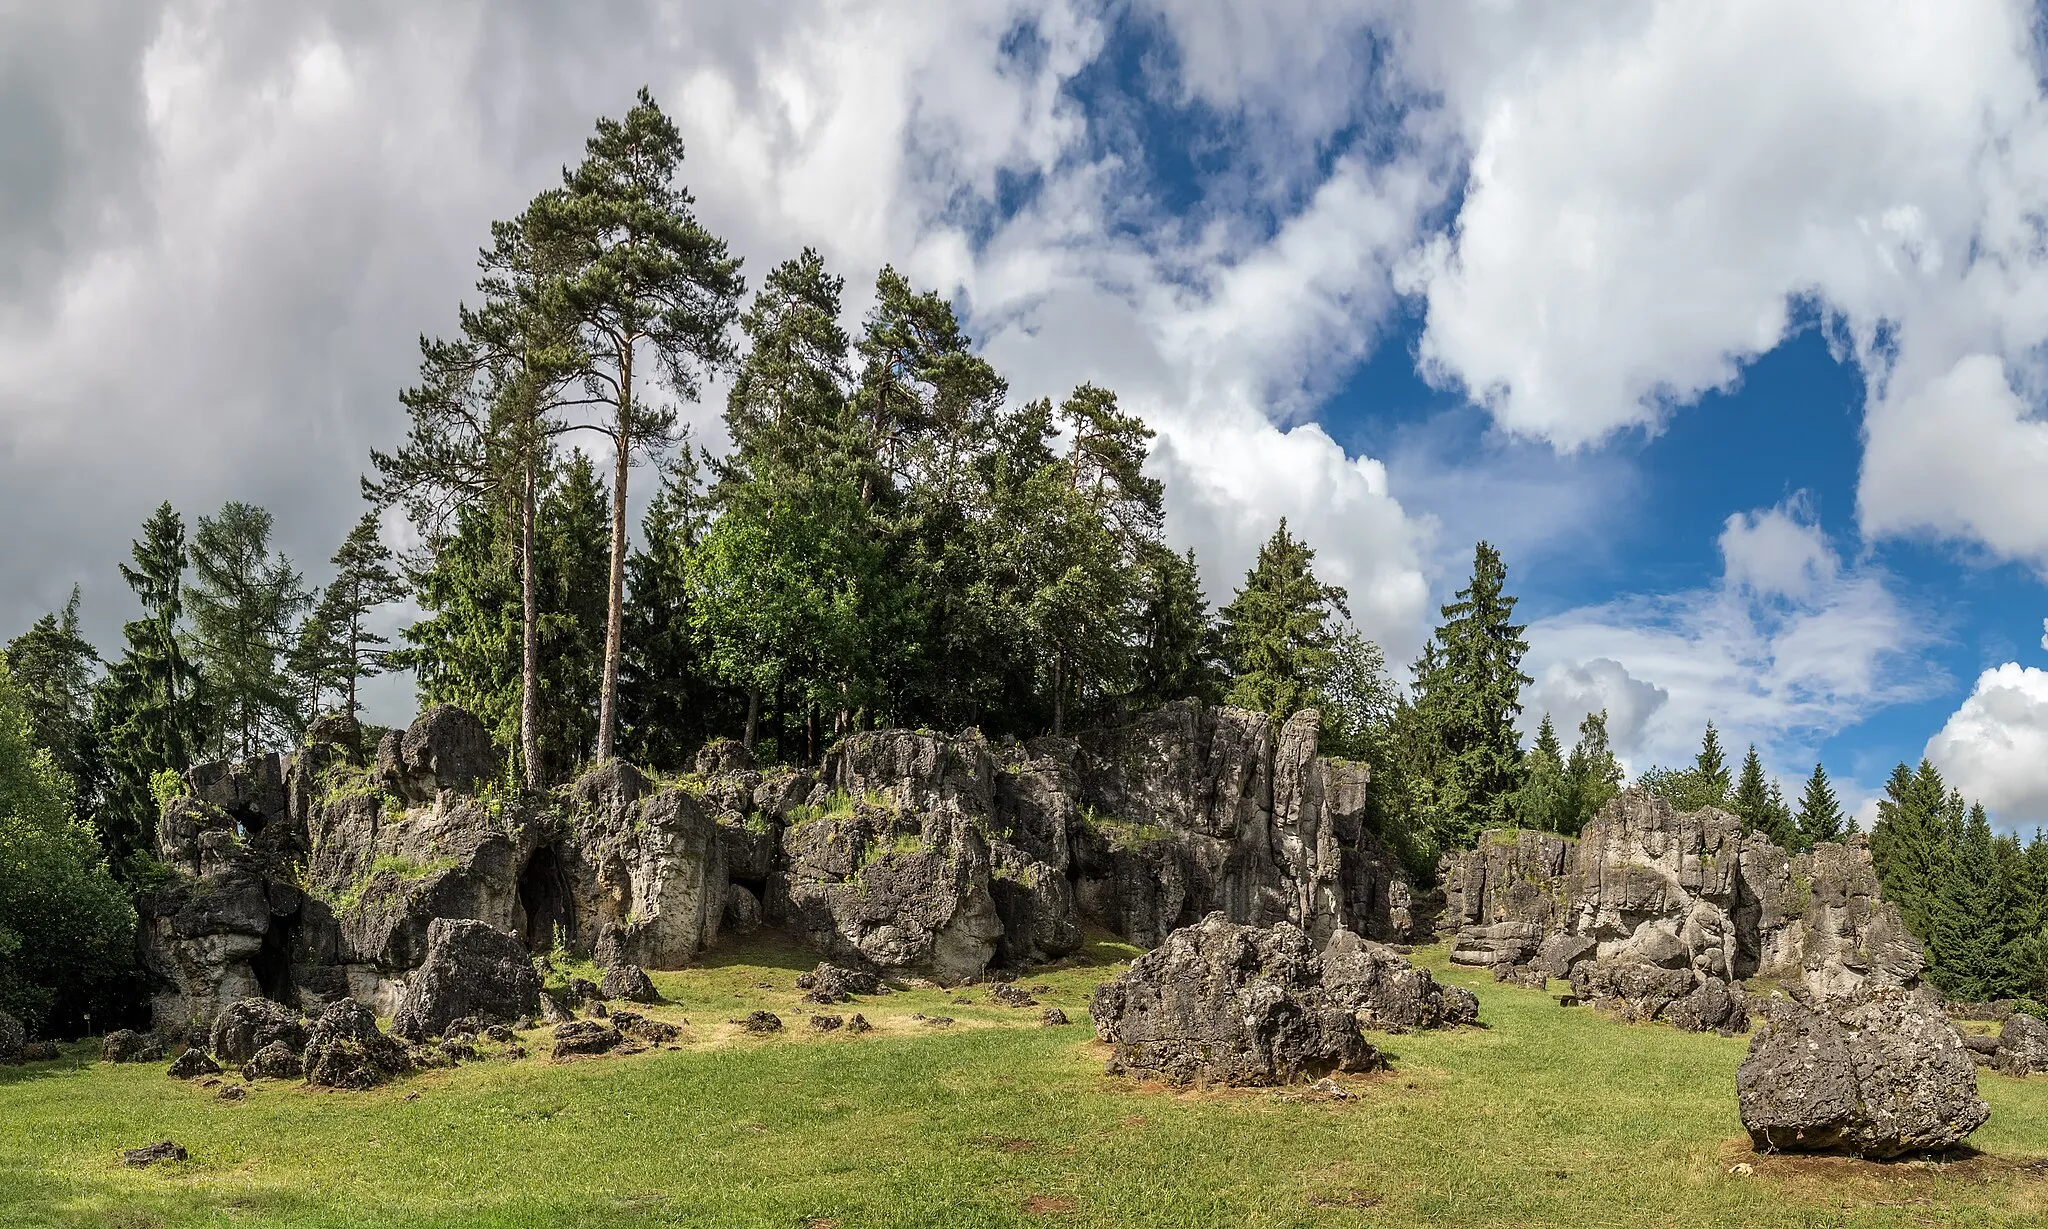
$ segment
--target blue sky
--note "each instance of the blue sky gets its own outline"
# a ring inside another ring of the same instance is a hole
[[[683,129],[700,216],[758,272],[808,244],[848,277],[850,323],[884,261],[951,297],[1019,399],[1101,382],[1155,427],[1172,539],[1197,549],[1219,599],[1286,515],[1395,663],[1410,661],[1482,535],[1503,548],[1531,627],[1529,721],[1604,707],[1632,767],[1682,760],[1710,716],[1794,786],[1819,756],[1863,805],[1895,762],[1928,754],[2009,827],[2048,821],[2048,672],[2041,579],[2048,553],[2048,113],[2039,4],[1994,0],[1874,8],[1860,0],[1619,0],[1559,6],[1492,0],[791,0],[778,6],[627,0],[570,11],[538,4],[228,6],[163,0],[139,5],[23,6],[0,25],[0,522],[38,527],[0,537],[0,634],[25,624],[82,584],[89,631],[108,644],[131,609],[113,564],[159,499],[196,516],[233,497],[272,508],[282,545],[314,575],[359,511],[356,468],[399,435],[417,335],[448,330],[490,220],[515,213],[644,82]],[[717,387],[683,411],[708,446],[721,446]],[[376,691],[375,716],[402,719],[411,695],[399,679]]]

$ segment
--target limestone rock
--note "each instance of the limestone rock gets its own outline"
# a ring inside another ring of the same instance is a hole
[[[167,1072],[172,1079],[191,1080],[207,1076],[220,1074],[222,1068],[203,1051],[197,1048],[186,1049],[173,1063]]]
[[[1317,1077],[1336,1070],[1361,1071],[1384,1065],[1381,1056],[1362,1038],[1351,1006],[1322,983],[1322,967],[1311,938],[1299,928],[1284,922],[1265,929],[1236,924],[1217,911],[1195,926],[1176,931],[1119,977],[1099,987],[1090,1006],[1098,1038],[1111,1046],[1110,1072],[1162,1078],[1170,1083],[1276,1084]]]
[[[268,999],[252,998],[237,1001],[218,1017],[211,1031],[211,1049],[221,1062],[232,1065],[248,1062],[260,1050],[273,1043],[282,1043],[294,1052],[303,1048],[305,1041],[305,1029],[296,1010]]]
[[[437,918],[428,927],[429,944],[426,958],[408,986],[406,996],[392,1023],[393,1034],[414,1041],[443,1034],[453,1020],[475,1016],[487,1022],[509,1022],[539,1011],[540,984],[524,945],[504,932],[474,920]]]
[[[144,1168],[156,1163],[171,1161],[183,1161],[187,1159],[187,1151],[172,1140],[165,1140],[158,1143],[135,1149],[123,1150],[123,1163],[129,1167]]]
[[[1056,1006],[1045,1009],[1041,1016],[1041,1025],[1045,1027],[1063,1026],[1068,1024],[1069,1020],[1065,1012]]]
[[[1692,994],[1699,984],[1690,968],[1668,968],[1632,960],[1604,959],[1579,966],[1573,977],[1573,991],[1582,1000],[1616,1013],[1628,1022],[1646,1022],[1660,1018],[1671,1005]]]
[[[474,715],[453,705],[438,705],[421,714],[406,730],[389,732],[378,748],[377,770],[386,788],[409,804],[433,803],[452,793],[472,793],[479,784],[496,776],[501,765],[487,729]]]
[[[1477,1000],[1470,993],[1441,986],[1427,970],[1417,968],[1403,956],[1342,928],[1333,934],[1320,954],[1320,981],[1331,996],[1352,1011],[1361,1027],[1389,1033],[1476,1022]]]
[[[682,789],[649,790],[647,783],[629,766],[615,760],[579,780],[571,794],[582,863],[590,868],[589,896],[581,926],[602,936],[611,927],[617,932],[603,962],[629,962],[656,969],[682,968],[715,940],[729,900],[729,879],[720,825],[704,803]]]
[[[659,1001],[659,995],[647,973],[638,965],[621,963],[612,965],[604,970],[601,983],[601,990],[606,999],[621,999],[633,1002],[650,1003]]]
[[[758,896],[746,886],[735,883],[728,886],[726,902],[721,921],[721,931],[742,936],[752,934],[761,927],[763,919],[762,905]]]
[[[1878,988],[1854,1003],[1808,1005],[1777,995],[1761,1003],[1762,1018],[1736,1078],[1742,1120],[1757,1150],[1842,1151],[1876,1159],[1954,1147],[1986,1120],[1990,1110],[1977,1095],[1975,1069],[1962,1043],[1940,1011],[1914,995],[1894,988]]]
[[[556,1026],[553,1032],[553,1056],[557,1059],[606,1053],[618,1047],[624,1039],[617,1028],[591,1020],[567,1022]]]
[[[298,1052],[281,1041],[270,1041],[243,1064],[241,1071],[245,1080],[268,1079],[295,1079],[304,1075],[304,1069]]]
[[[110,1063],[150,1062],[159,1061],[164,1057],[163,1047],[155,1038],[129,1029],[119,1029],[106,1035],[102,1044],[102,1061]],[[0,1028],[4,1028],[4,1023],[0,1023]]]
[[[2003,1074],[2019,1077],[2048,1070],[2048,1026],[2032,1015],[2016,1012],[2006,1018],[1998,1038],[1992,1065]]]
[[[764,1034],[780,1031],[783,1026],[781,1019],[773,1013],[763,1010],[755,1010],[739,1022],[745,1032],[756,1034]]]
[[[1668,1005],[1664,1010],[1662,1018],[1682,1030],[1694,1032],[1715,1032],[1725,1036],[1747,1031],[1749,1024],[1746,996],[1742,988],[1713,977],[1703,977],[1690,993]]]
[[[340,1000],[323,1011],[310,1030],[302,1062],[306,1080],[313,1085],[362,1091],[411,1068],[404,1043],[381,1032],[370,1009],[352,1000]]]

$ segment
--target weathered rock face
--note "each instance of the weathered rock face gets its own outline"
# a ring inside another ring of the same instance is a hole
[[[1939,1009],[1912,993],[1880,987],[1854,1001],[1814,1006],[1776,995],[1761,1005],[1762,1020],[1736,1078],[1742,1120],[1758,1150],[1841,1151],[1877,1158],[1952,1148],[1988,1119],[1988,1107],[1977,1095],[1975,1069],[1964,1046]]]
[[[1077,897],[1081,913],[1138,944],[1156,944],[1166,933],[1215,909],[1253,925],[1290,921],[1320,940],[1342,927],[1382,941],[1414,938],[1420,907],[1396,863],[1365,824],[1366,766],[1315,754],[1319,714],[1304,710],[1279,728],[1263,714],[1182,703],[1167,706],[1122,727],[1082,734],[1074,742],[1075,797],[1084,809],[1077,827]]]
[[[1615,1006],[1631,1019],[1665,1018],[1672,1005],[1686,1002],[1673,1022],[1724,1031],[1742,1016],[1727,987],[1755,975],[1793,982],[1824,998],[1849,997],[1866,988],[1915,986],[1925,956],[1905,932],[1895,907],[1881,900],[1867,845],[1860,836],[1792,856],[1756,834],[1744,835],[1737,817],[1716,809],[1681,815],[1649,792],[1631,788],[1612,801],[1576,840],[1526,831],[1486,833],[1477,849],[1447,857],[1441,869],[1446,887],[1446,924],[1456,927],[1451,959],[1463,964],[1527,966],[1538,976],[1570,978],[1579,994]]]
[[[444,1033],[453,1021],[474,1017],[486,1023],[503,1023],[534,1015],[539,1009],[540,981],[525,946],[505,932],[475,920],[438,918],[430,924],[427,956],[409,983],[403,1004],[393,1018],[392,1031],[397,1037],[417,1041]]]
[[[211,1049],[222,1062],[232,1064],[247,1062],[261,1049],[274,1043],[282,1043],[295,1052],[305,1044],[305,1030],[297,1010],[268,999],[242,999],[230,1005],[216,1020],[211,1031]]]
[[[1344,929],[1383,939],[1407,938],[1427,911],[1364,825],[1364,767],[1318,756],[1313,712],[1278,727],[1260,715],[1182,703],[1113,730],[1023,744],[907,731],[866,731],[843,740],[816,772],[755,765],[736,743],[707,746],[690,778],[660,789],[618,760],[593,770],[552,801],[471,794],[500,771],[481,723],[456,708],[433,708],[367,758],[354,723],[323,718],[299,755],[193,769],[194,796],[172,801],[159,821],[159,851],[178,872],[144,909],[146,962],[164,987],[156,1003],[159,1029],[202,1032],[236,1000],[268,997],[311,1014],[350,998],[381,1014],[398,1013],[429,954],[437,920],[470,920],[512,935],[531,953],[604,947],[604,966],[683,967],[728,929],[784,926],[841,962],[950,981],[1056,959],[1078,949],[1087,919],[1146,944],[1216,908],[1243,922],[1295,921],[1319,942]]]
[[[1400,954],[1346,930],[1337,930],[1320,952],[1321,982],[1331,995],[1353,1012],[1360,1027],[1377,1031],[1396,1032],[1475,1023],[1479,1001],[1469,990],[1439,985],[1428,971],[1416,967]]]
[[[1163,1079],[1171,1083],[1280,1084],[1345,1071],[1372,1070],[1384,1062],[1362,1035],[1352,1004],[1324,984],[1324,970],[1311,937],[1285,921],[1265,929],[1233,923],[1218,911],[1193,926],[1176,931],[1119,977],[1099,987],[1090,1006],[1098,1037],[1111,1046],[1110,1072]]]
[[[449,793],[469,793],[499,772],[500,764],[487,729],[470,713],[448,704],[428,709],[404,731],[390,731],[378,747],[376,771],[386,789],[410,804],[434,802]]]

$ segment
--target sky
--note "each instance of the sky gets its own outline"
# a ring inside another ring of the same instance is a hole
[[[2048,22],[2039,6],[2002,0],[1741,0],[1533,5],[1497,0],[786,0],[782,4],[376,0],[0,3],[0,639],[82,590],[87,632],[110,649],[134,607],[116,568],[143,518],[166,498],[191,519],[235,498],[271,509],[280,545],[314,578],[362,508],[356,483],[371,448],[397,442],[420,335],[450,332],[490,226],[557,181],[600,115],[620,115],[645,84],[682,130],[698,215],[759,274],[809,245],[848,279],[850,324],[884,262],[949,297],[1019,400],[1101,382],[1159,431],[1152,466],[1168,486],[1168,538],[1198,551],[1212,598],[1226,597],[1283,515],[1393,663],[1411,661],[1484,538],[1502,549],[1529,633],[1527,728],[1547,713],[1567,735],[1599,708],[1631,769],[1686,761],[1709,718],[1796,791],[1817,760],[1865,817],[1893,764],[1927,756],[2009,830],[2048,820],[2048,93]],[[717,386],[685,414],[707,446],[722,444]],[[411,700],[403,680],[384,680],[371,715],[401,721]]]

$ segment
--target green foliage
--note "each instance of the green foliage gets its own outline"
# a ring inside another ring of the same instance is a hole
[[[1224,649],[1232,680],[1225,702],[1281,719],[1316,702],[1337,666],[1336,630],[1330,625],[1334,617],[1349,618],[1345,589],[1320,583],[1313,571],[1314,550],[1290,534],[1284,517],[1272,537],[1263,545],[1241,588],[1220,614]]]
[[[406,589],[389,548],[382,542],[378,520],[374,512],[362,515],[330,560],[337,570],[311,614],[302,623],[290,662],[292,673],[310,692],[310,711],[318,712],[320,694],[332,690],[342,701],[342,711],[354,717],[359,711],[358,684],[389,669],[388,639],[364,625],[370,613],[405,596]]]
[[[165,768],[152,775],[149,785],[149,793],[159,812],[174,799],[189,796],[191,791],[183,775],[174,769]]]
[[[1222,647],[1202,591],[1194,550],[1178,555],[1158,544],[1148,542],[1139,549],[1132,598],[1135,608],[1134,635],[1136,655],[1131,703],[1141,711],[1188,698],[1214,704],[1222,699],[1223,669],[1220,658]]]
[[[1170,834],[1159,825],[1126,820],[1102,814],[1091,806],[1084,804],[1079,808],[1078,817],[1082,828],[1100,837],[1110,848],[1125,851],[1135,851],[1153,843],[1168,839]]]
[[[1706,726],[1700,751],[1691,767],[1676,769],[1654,767],[1639,776],[1638,783],[1654,794],[1663,798],[1681,813],[1712,807],[1728,809],[1735,803],[1731,793],[1731,779],[1720,744],[1718,729],[1710,720]],[[1757,785],[1761,789],[1760,765]]]
[[[1527,646],[1522,637],[1524,628],[1511,622],[1516,599],[1505,592],[1506,569],[1497,551],[1486,542],[1476,544],[1471,579],[1441,611],[1443,620],[1415,666],[1413,776],[1421,784],[1422,808],[1441,848],[1468,847],[1481,830],[1511,824],[1523,776],[1522,755],[1513,719],[1521,712],[1520,689],[1531,681],[1519,668]]]
[[[101,658],[80,632],[79,611],[82,597],[76,584],[63,610],[43,615],[33,626],[0,648],[0,672],[11,680],[24,712],[32,743],[50,752],[57,767],[82,791],[88,789],[97,768],[90,726],[93,678]]]
[[[1822,764],[1816,763],[1802,794],[1796,820],[1800,848],[1811,849],[1814,844],[1838,840],[1854,828],[1843,812]]]
[[[1799,830],[1776,782],[1766,779],[1756,747],[1752,743],[1746,753],[1739,780],[1731,800],[1731,808],[1742,820],[1746,831],[1760,834],[1782,848],[1793,851],[1811,847],[1801,843]]]
[[[129,987],[125,980],[132,975],[135,914],[109,873],[99,844],[90,830],[74,818],[70,785],[48,752],[33,746],[23,705],[9,678],[0,674],[0,1006],[33,1028],[75,1026],[85,1013],[105,1010]]]
[[[229,501],[215,517],[200,517],[192,551],[194,582],[189,593],[190,614],[210,725],[207,750],[214,755],[247,757],[259,750],[293,747],[307,719],[296,698],[286,666],[298,618],[312,601],[301,576],[285,556],[272,557],[268,543],[274,520],[269,512],[247,504]]]
[[[1624,775],[1619,761],[1611,749],[1607,729],[1607,714],[1605,709],[1589,714],[1580,722],[1578,739],[1571,752],[1566,768],[1566,775],[1572,801],[1570,827],[1561,830],[1574,836],[1620,792]]]
[[[1550,718],[1546,712],[1540,723],[1536,740],[1526,760],[1524,779],[1517,798],[1517,821],[1519,826],[1545,832],[1575,832],[1578,825],[1576,806],[1562,749]]]
[[[142,618],[124,625],[124,652],[93,691],[92,737],[102,750],[104,773],[96,811],[100,836],[113,866],[123,866],[133,852],[147,848],[157,815],[149,786],[157,771],[189,767],[202,751],[207,720],[201,694],[199,669],[187,654],[184,630],[184,573],[187,561],[183,521],[166,502],[144,523],[143,536],[131,545],[133,566],[122,565],[121,572],[142,606]]]

